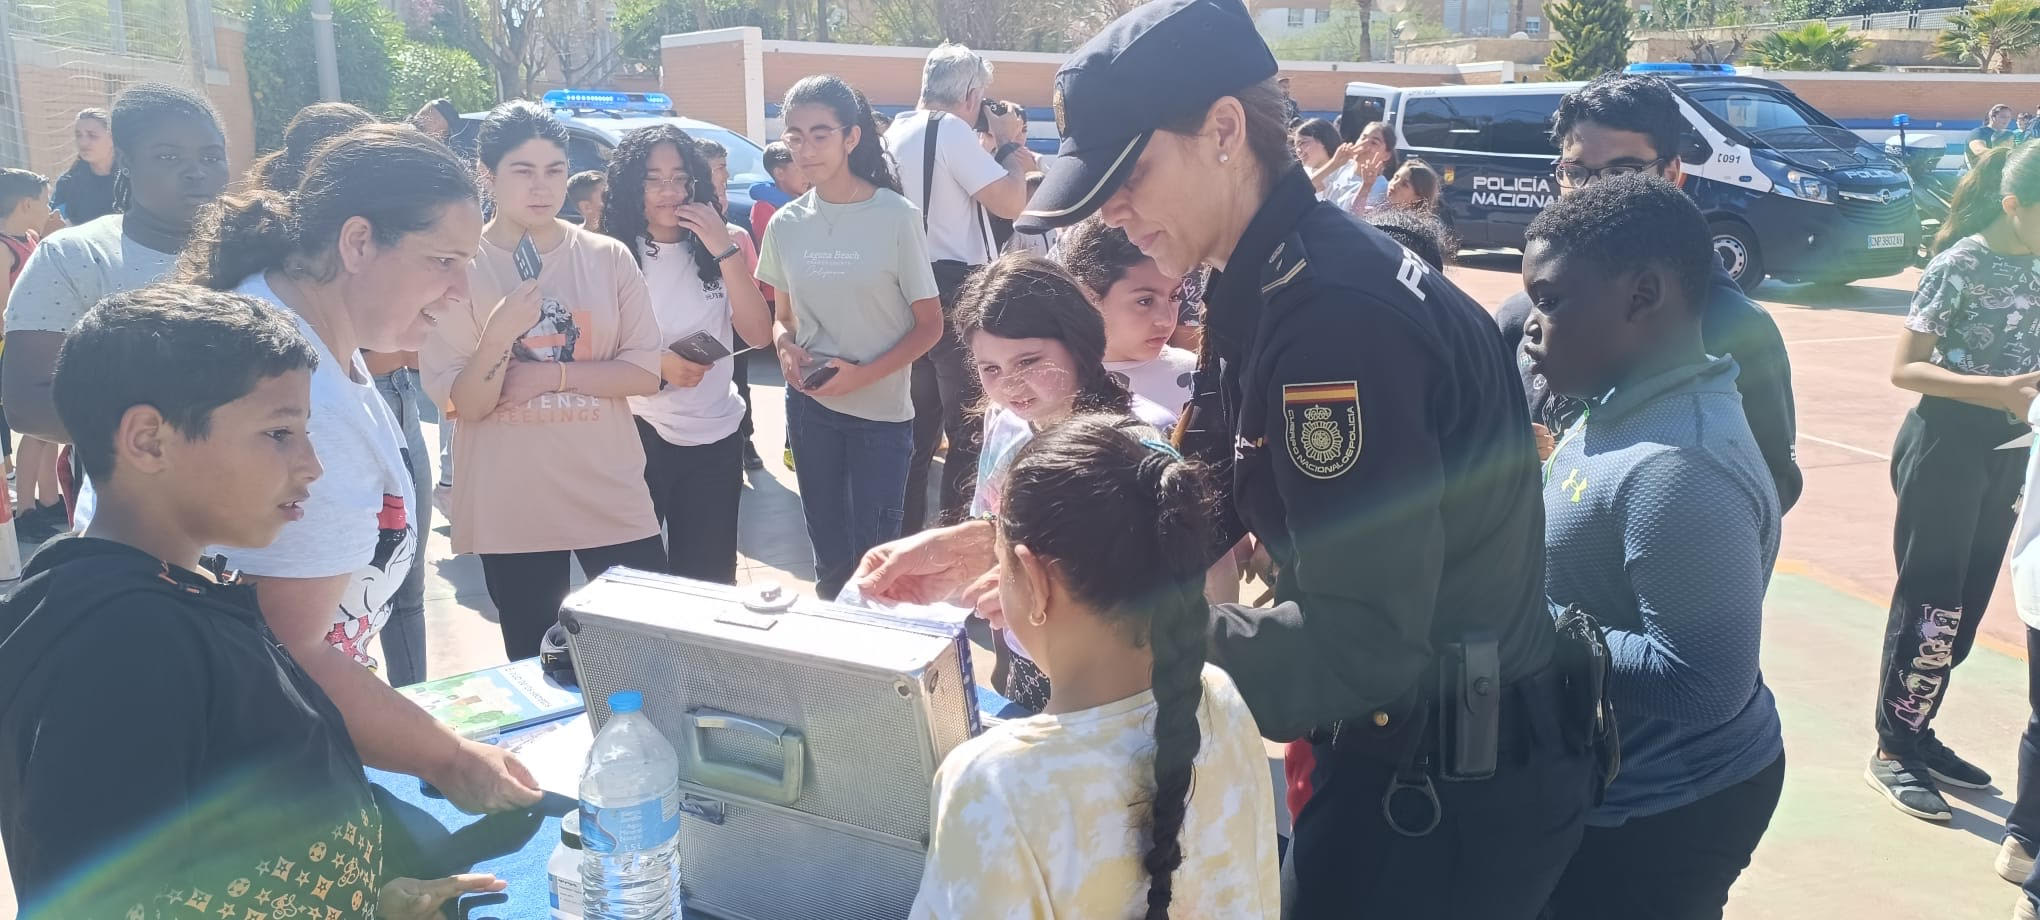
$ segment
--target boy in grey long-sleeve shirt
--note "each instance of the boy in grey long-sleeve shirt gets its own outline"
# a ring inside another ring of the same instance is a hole
[[[1783,780],[1783,751],[1776,705],[1758,670],[1762,605],[1779,538],[1779,502],[1769,471],[1742,411],[1733,358],[1709,358],[1702,344],[1701,315],[1712,256],[1706,225],[1691,200],[1657,177],[1633,176],[1600,180],[1554,203],[1528,229],[1524,281],[1535,308],[1526,326],[1525,352],[1556,392],[1585,401],[1588,408],[1545,465],[1546,591],[1555,607],[1578,604],[1606,626],[1613,664],[1608,691],[1622,730],[1623,764],[1552,901],[1558,917],[1717,915],[1728,890],[1768,825]]]

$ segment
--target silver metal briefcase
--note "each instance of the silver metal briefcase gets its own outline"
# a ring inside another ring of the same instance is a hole
[[[962,622],[917,621],[832,604],[618,568],[594,580],[564,601],[561,618],[594,726],[607,723],[609,693],[626,688],[644,692],[644,712],[680,753],[682,804],[678,870],[686,910],[728,920],[831,918],[898,920],[907,916],[918,887],[928,839],[933,771],[948,751],[980,730],[975,688]]]

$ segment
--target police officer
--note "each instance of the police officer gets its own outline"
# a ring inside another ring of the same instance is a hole
[[[1172,274],[1213,266],[1197,400],[1177,434],[1187,451],[1230,471],[1230,503],[1220,514],[1253,534],[1275,560],[1275,607],[1215,606],[1212,657],[1231,674],[1267,738],[1311,740],[1315,792],[1297,817],[1286,875],[1293,873],[1292,917],[1534,918],[1573,852],[1593,790],[1593,765],[1553,658],[1558,644],[1542,591],[1543,517],[1535,452],[1518,375],[1486,312],[1415,255],[1317,196],[1289,152],[1274,59],[1238,0],[1155,0],[1121,17],[1077,52],[1057,75],[1055,103],[1062,153],[1018,224],[1032,230],[1071,224],[1097,211]],[[874,549],[861,576],[868,597],[922,600],[973,594],[962,586],[990,567],[990,526],[969,523]]]

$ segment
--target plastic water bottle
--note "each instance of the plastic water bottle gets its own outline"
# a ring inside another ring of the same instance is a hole
[[[580,788],[580,828],[583,846],[581,870],[585,920],[670,920],[677,917],[674,877],[679,822],[678,757],[670,743],[642,712],[642,694],[637,691],[617,691],[609,696],[610,720],[595,737]]]

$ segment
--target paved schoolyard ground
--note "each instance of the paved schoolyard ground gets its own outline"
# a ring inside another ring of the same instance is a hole
[[[1918,821],[1893,810],[1864,784],[1860,773],[1869,752],[1876,662],[1893,568],[1889,539],[1893,505],[1886,465],[1892,436],[1911,398],[1888,385],[1891,345],[1918,274],[1909,272],[1844,287],[1767,285],[1758,292],[1784,333],[1794,367],[1805,496],[1785,521],[1783,549],[1768,601],[1764,668],[1783,712],[1789,766],[1783,800],[1771,830],[1732,895],[1727,915],[1735,920],[1828,914],[1856,918],[1999,918],[2008,915],[2016,891],[1990,870],[2015,781],[2017,739],[2027,717],[2023,636],[2003,584],[1983,624],[1983,637],[1953,685],[1938,727],[1943,738],[1997,776],[2001,789],[1954,798],[1959,815],[1950,826]],[[752,365],[759,444],[768,466],[750,477],[742,508],[740,580],[810,585],[813,575],[793,475],[778,461],[784,414],[777,368],[767,359]],[[427,555],[431,674],[443,676],[502,662],[500,642],[476,559],[451,556],[443,520],[436,520]],[[1476,298],[1493,307],[1517,287],[1515,257],[1474,253],[1452,275]],[[13,916],[4,873],[0,874],[0,918]]]

